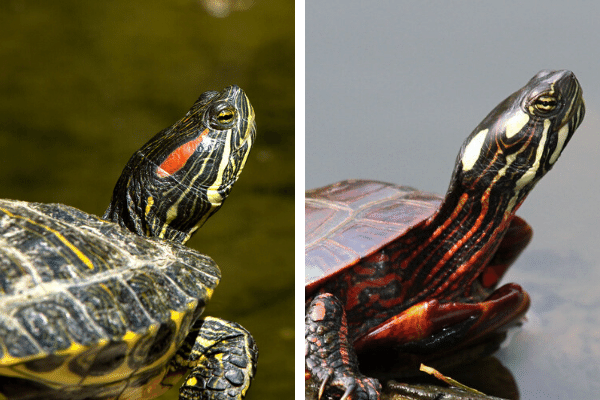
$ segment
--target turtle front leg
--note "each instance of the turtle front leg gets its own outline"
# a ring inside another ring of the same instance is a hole
[[[258,355],[258,349],[250,333],[238,324],[207,316],[200,324],[194,343],[190,351],[188,346],[187,358],[178,353],[173,362],[176,366],[191,368],[191,372],[180,389],[179,400],[198,400],[202,399],[227,400],[242,399],[245,395],[255,374]]]
[[[320,384],[318,398],[322,400],[324,392],[343,392],[341,400],[379,400],[382,387],[376,379],[366,377],[359,372],[357,357],[353,347],[348,338],[348,331],[345,312],[337,299],[332,294],[322,294],[313,299],[307,309],[305,319],[305,366],[307,377]]]
[[[496,290],[483,301],[472,303],[455,302],[441,303],[436,299],[420,302],[394,316],[358,339],[354,344],[355,348],[361,353],[376,348],[391,348],[409,344],[415,349],[420,349],[421,354],[434,353],[438,351],[448,351],[459,348],[467,343],[509,326],[513,323],[517,323],[528,308],[530,303],[529,297],[518,284],[509,283]]]

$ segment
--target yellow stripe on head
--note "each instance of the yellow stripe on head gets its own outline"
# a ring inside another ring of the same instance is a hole
[[[479,158],[489,129],[484,129],[475,135],[471,140],[466,146],[463,154],[462,159],[463,170],[466,171],[471,170]]]

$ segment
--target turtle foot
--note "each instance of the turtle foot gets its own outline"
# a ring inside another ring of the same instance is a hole
[[[347,336],[348,331],[344,309],[332,294],[324,294],[316,297],[307,308],[305,320],[305,367],[308,379],[318,386],[318,399],[337,398],[344,400],[380,400],[381,386],[377,380],[360,374],[356,354]]]
[[[180,389],[179,400],[241,400],[245,395],[255,374],[258,351],[254,340],[248,331],[238,324],[212,317],[206,317],[202,322],[193,346],[185,363],[192,369],[185,382]]]
[[[317,400],[333,399],[348,400],[380,400],[381,385],[376,379],[353,373],[346,371],[337,371],[333,369],[312,372],[317,372],[312,377],[313,381],[320,381]]]

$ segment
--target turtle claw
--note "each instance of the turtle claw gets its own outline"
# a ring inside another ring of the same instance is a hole
[[[348,400],[350,396],[350,394],[354,391],[355,387],[355,386],[353,387],[347,387],[347,388],[340,400]]]
[[[346,382],[346,389],[340,400],[379,400],[380,398],[381,386],[377,380],[359,375],[357,376],[348,376],[344,380],[352,382]]]
[[[346,400],[350,399],[350,395],[356,391],[358,385],[356,383],[352,378],[351,381],[351,382],[347,384],[346,389],[340,400]],[[349,379],[345,379],[343,380],[347,380]]]
[[[376,379],[366,377],[359,372],[357,358],[354,350],[348,339],[345,315],[341,306],[334,296],[327,293],[316,297],[308,306],[306,314],[305,337],[306,350],[305,359],[305,366],[309,376],[319,385],[318,400],[330,399],[337,392],[342,391],[341,400],[380,400],[381,386]]]
[[[336,372],[330,369],[320,383],[317,398],[319,400],[324,400],[332,398],[336,392],[344,391],[339,400],[380,400],[381,386],[377,380],[366,377],[360,374],[356,374],[345,371]]]
[[[322,399],[323,395],[326,385],[328,379],[324,379],[321,383],[320,388],[319,386],[318,397],[317,399],[320,400]]]

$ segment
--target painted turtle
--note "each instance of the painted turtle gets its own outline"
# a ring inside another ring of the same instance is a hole
[[[546,71],[538,73],[523,87],[499,104],[470,134],[460,149],[447,194],[443,197],[388,183],[363,180],[345,181],[306,192],[305,217],[305,291],[306,299],[305,334],[307,378],[320,384],[319,395],[343,393],[342,398],[377,399],[381,388],[378,380],[360,375],[356,355],[378,354],[384,358],[395,357],[409,370],[417,370],[420,362],[436,363],[517,321],[528,309],[529,297],[518,284],[508,284],[496,289],[496,285],[508,267],[528,243],[532,229],[514,214],[532,188],[554,164],[583,118],[585,109],[580,86],[572,71]]]
[[[176,383],[186,371],[192,370],[180,390],[180,399],[242,399],[256,370],[257,348],[251,335],[238,324],[210,317],[199,318],[220,279],[220,271],[212,259],[183,245],[202,224],[220,208],[242,170],[255,139],[255,114],[244,92],[235,85],[220,91],[204,92],[183,118],[155,136],[131,157],[115,187],[110,205],[101,219],[69,206],[8,200],[0,200],[0,395],[1,399],[135,399],[156,397]]]

